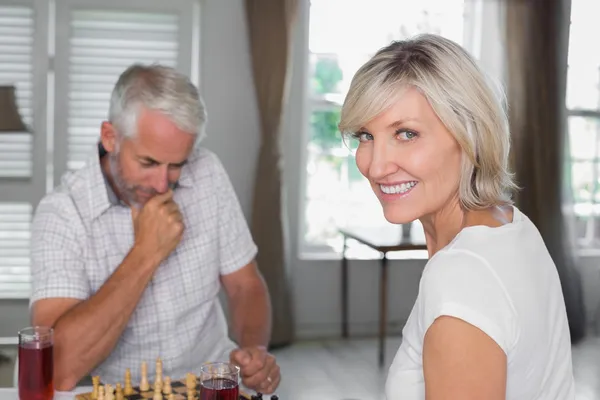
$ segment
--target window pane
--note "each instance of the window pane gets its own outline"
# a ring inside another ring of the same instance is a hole
[[[334,111],[315,111],[312,113],[311,122],[312,133],[310,143],[317,148],[324,150],[337,148],[343,151],[343,142],[337,127],[340,117],[340,113],[339,109]]]
[[[567,107],[572,108],[598,109],[600,102],[600,52],[592,49],[589,44],[589,38],[600,37],[600,25],[597,17],[600,12],[600,2],[585,0],[572,0],[568,64],[569,68],[567,94]]]
[[[384,222],[381,207],[366,179],[361,175],[356,166],[355,160],[347,149],[338,149],[326,152],[311,146],[308,150],[306,207],[305,220],[306,227],[305,236],[305,243],[315,245],[326,245],[338,247],[339,238],[336,228],[350,223],[361,226],[378,226]]]
[[[568,136],[571,158],[575,160],[593,160],[599,156],[598,141],[600,129],[600,124],[598,124],[598,120],[594,118],[576,117],[569,117],[569,134]]]
[[[589,203],[592,198],[592,194],[594,190],[593,179],[594,162],[573,162],[571,166],[571,174],[573,193],[575,203]]]

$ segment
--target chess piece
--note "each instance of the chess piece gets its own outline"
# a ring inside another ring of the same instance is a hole
[[[189,390],[195,390],[196,388],[196,379],[195,375],[191,373],[187,373],[186,376],[186,388]]]
[[[127,396],[134,394],[134,390],[132,385],[131,376],[131,372],[129,368],[127,368],[125,374],[125,380],[124,395]]]
[[[159,358],[157,358],[156,365],[156,372],[155,383],[156,383],[160,382],[162,385],[163,379],[163,371],[162,360]]]
[[[116,391],[115,400],[124,400],[124,394],[123,389],[120,382],[119,381],[116,385]]]
[[[159,380],[155,383],[154,390],[153,400],[163,400],[161,390],[162,392],[162,384]]]
[[[93,386],[93,390],[91,395],[92,399],[97,400],[98,398],[99,379],[99,376],[93,376],[92,379]]]
[[[105,400],[114,400],[114,390],[111,384],[105,384]]]
[[[195,398],[196,384],[196,377],[195,375],[191,373],[187,373],[186,376],[187,399],[188,400],[194,400]]]
[[[168,400],[175,400],[174,394],[172,391],[168,396]]]
[[[171,380],[169,376],[166,376],[164,379],[163,393],[167,395],[172,393]]]
[[[105,400],[104,390],[104,386],[99,386],[98,391],[98,400]]]
[[[141,365],[141,374],[140,387],[140,391],[144,392],[149,391],[150,388],[147,375],[147,364],[144,360]]]

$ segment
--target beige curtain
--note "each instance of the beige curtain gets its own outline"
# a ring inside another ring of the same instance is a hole
[[[278,347],[289,344],[293,340],[294,328],[291,300],[291,291],[286,250],[286,222],[282,197],[282,175],[280,142],[282,115],[287,98],[292,25],[295,19],[298,7],[297,0],[246,0],[246,7],[254,81],[261,125],[261,144],[259,152],[254,188],[253,208],[251,226],[253,235],[259,249],[257,259],[259,267],[268,285],[273,307],[273,326],[271,346]]]
[[[578,342],[585,334],[586,325],[580,276],[576,268],[568,221],[563,211],[565,202],[564,186],[565,145],[567,128],[566,101],[566,81],[570,11],[570,0],[530,0],[506,2],[506,28],[507,74],[508,82],[507,89],[510,122],[513,144],[512,162],[518,184],[523,189],[516,195],[517,205],[534,223],[540,231],[555,263],[561,280],[573,342]]]

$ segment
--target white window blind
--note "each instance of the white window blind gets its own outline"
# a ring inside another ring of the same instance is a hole
[[[145,64],[158,63],[169,66],[176,67],[178,59],[179,41],[179,15],[164,13],[144,13],[128,11],[84,10],[72,10],[70,23],[71,33],[69,40],[70,51],[69,56],[68,145],[67,168],[73,170],[81,167],[99,139],[101,122],[107,119],[111,91],[118,77],[126,67],[136,62]]]
[[[34,24],[34,12],[32,8],[27,6],[0,6],[0,85],[14,85],[16,89],[17,102],[21,116],[26,124],[31,126],[32,118],[32,83]],[[0,133],[0,180],[6,178],[29,178],[32,173],[32,136],[28,133],[11,132],[7,133]]]
[[[0,203],[0,298],[17,298],[22,297],[24,293],[30,293],[30,234],[32,210],[31,204],[25,203]]]
[[[32,127],[34,25],[34,9],[29,5],[0,5],[0,85],[11,85],[16,87],[16,98],[19,111],[23,120],[27,126]],[[26,200],[22,202],[0,201],[0,298],[22,298],[30,292],[30,271],[29,267],[30,231],[32,212],[32,204]],[[32,176],[32,134],[27,132],[1,132],[0,137],[0,192],[7,190],[4,184],[21,180],[25,185]]]

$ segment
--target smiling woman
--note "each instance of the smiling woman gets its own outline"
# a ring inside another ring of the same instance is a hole
[[[496,94],[471,56],[454,41],[430,34],[392,43],[378,52],[354,76],[341,112],[340,130],[346,137],[357,140],[356,163],[359,170],[367,179],[378,199],[388,222],[404,224],[418,219],[423,224],[430,259],[422,275],[417,299],[403,331],[403,341],[390,369],[385,391],[389,400],[458,398],[465,399],[574,399],[569,330],[561,287],[555,266],[536,227],[512,204],[511,193],[516,187],[508,167],[510,135],[501,97]]]

